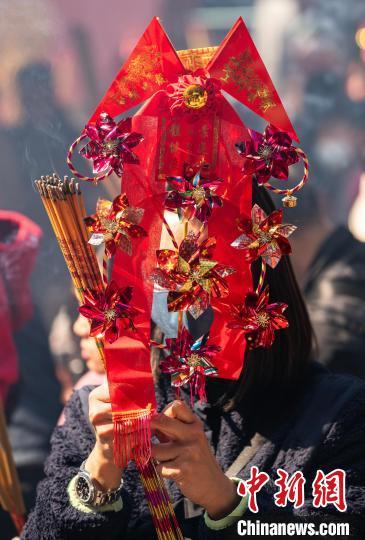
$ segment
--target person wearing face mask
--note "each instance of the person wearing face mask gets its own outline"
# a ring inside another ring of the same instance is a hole
[[[70,148],[68,163],[77,177],[94,181],[96,176],[86,178],[71,164],[75,146],[86,134],[90,141],[81,152],[92,161],[99,180],[114,171],[123,178],[123,191],[112,201],[99,202],[96,213],[86,218],[93,245],[104,244],[106,257],[113,259],[112,280],[106,280],[108,265],[103,263],[105,287],[99,292],[88,282],[80,311],[91,321],[91,335],[105,340],[108,386],[86,387],[75,393],[67,405],[64,425],[56,429],[43,483],[39,487],[38,501],[23,533],[23,540],[87,537],[136,540],[144,538],[180,538],[201,540],[237,538],[238,520],[258,517],[264,522],[333,523],[351,519],[351,533],[362,534],[365,497],[364,431],[365,385],[360,379],[331,375],[314,362],[313,335],[309,318],[288,257],[291,249],[287,239],[296,227],[282,222],[282,212],[276,212],[265,188],[276,190],[269,178],[288,180],[290,166],[302,161],[304,176],[295,186],[280,190],[285,206],[295,207],[297,191],[307,182],[308,160],[305,152],[291,143],[298,137],[241,17],[218,48],[176,51],[157,17],[153,19],[102,99],[81,136]],[[176,518],[183,532],[179,535],[172,512],[166,520],[158,498],[161,493],[148,480],[145,494],[138,475],[150,454],[174,504]],[[331,497],[326,504],[315,504],[312,483],[320,490],[320,476],[333,474],[346,479],[345,503],[338,508]],[[268,122],[263,134],[247,129],[226,100],[226,92]],[[284,505],[277,500],[278,475],[282,472],[302,478],[303,500],[294,502],[292,489]],[[258,514],[250,497],[236,494],[241,479],[253,488],[255,471],[263,473],[265,482],[256,491]],[[166,347],[151,335],[151,308],[153,291],[152,321],[165,337]],[[143,102],[137,113],[116,123],[115,118]],[[149,357],[150,346],[162,352],[160,364]],[[176,400],[175,386],[181,392]],[[167,299],[160,291],[169,291]]]
[[[289,260],[285,254],[274,271],[268,268],[267,279],[273,301],[287,301],[288,328],[277,333],[277,337],[271,349],[259,348],[246,351],[244,366],[238,382],[211,377],[207,381],[207,403],[194,402],[190,408],[190,392],[182,387],[180,399],[176,400],[170,385],[170,376],[159,372],[154,364],[156,398],[159,412],[152,420],[153,439],[152,454],[158,463],[158,471],[166,481],[184,537],[199,540],[237,538],[237,521],[243,517],[254,520],[258,518],[269,523],[288,521],[327,523],[350,521],[352,533],[361,533],[365,503],[365,383],[355,378],[331,374],[314,362],[312,344],[313,334],[306,309]],[[37,502],[21,536],[22,540],[45,540],[89,538],[95,540],[103,538],[133,540],[156,537],[135,464],[131,461],[123,471],[113,463],[113,428],[111,404],[107,384],[94,388],[86,387],[74,393],[66,407],[65,424],[56,428],[52,440],[52,451],[46,463],[46,479],[39,485]],[[326,473],[341,468],[346,474],[346,514],[338,512],[333,505],[314,508],[310,486],[318,470]],[[274,499],[276,488],[273,481],[279,467],[291,474],[300,470],[306,479],[304,504],[297,508],[291,503],[284,507],[276,506]],[[260,513],[256,514],[247,507],[247,499],[237,496],[237,478],[248,478],[253,465],[272,479],[256,494]],[[160,293],[155,293],[152,318],[165,336],[176,334],[175,314],[169,314]],[[75,488],[81,463],[98,495],[109,492],[109,503],[84,502]],[[196,320],[188,316],[186,322],[189,331],[195,338],[209,332],[213,314],[209,310]],[[253,183],[253,200],[268,214],[273,211],[273,204],[265,191]],[[254,277],[258,277],[260,267],[253,265]]]
[[[310,184],[304,192],[296,213],[297,222],[300,226],[293,240],[293,252],[292,261],[308,307],[312,323],[315,328],[318,345],[318,360],[335,372],[348,373],[365,379],[365,363],[364,359],[365,337],[365,244],[355,239],[346,225],[349,209],[356,195],[358,182],[363,166],[361,150],[363,134],[358,129],[355,121],[350,123],[336,113],[336,117],[323,122],[313,138],[314,143],[312,165],[312,172],[317,181],[315,186]]]

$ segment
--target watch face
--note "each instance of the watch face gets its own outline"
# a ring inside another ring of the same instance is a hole
[[[92,497],[92,491],[90,483],[84,476],[79,475],[77,478],[75,486],[75,490],[78,497],[81,501],[86,503],[90,502],[90,501]]]

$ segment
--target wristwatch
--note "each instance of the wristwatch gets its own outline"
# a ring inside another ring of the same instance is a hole
[[[122,479],[119,487],[113,490],[103,491],[98,483],[92,479],[90,473],[85,468],[86,459],[81,465],[75,480],[75,492],[78,498],[81,502],[90,506],[97,507],[103,506],[107,504],[111,504],[117,501],[120,496],[120,494],[123,484],[123,479]]]

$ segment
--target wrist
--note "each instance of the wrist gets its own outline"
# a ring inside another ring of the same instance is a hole
[[[212,520],[219,520],[227,516],[236,508],[240,501],[240,497],[237,493],[237,487],[234,482],[225,476],[224,478],[220,483],[218,493],[213,497],[204,506],[207,513]]]
[[[88,472],[93,480],[105,491],[117,489],[119,486],[121,481],[123,469],[117,467],[109,456],[106,456],[102,449],[99,448],[98,444],[96,444],[85,462],[85,468]]]

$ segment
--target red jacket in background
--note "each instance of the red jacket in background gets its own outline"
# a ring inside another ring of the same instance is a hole
[[[29,286],[29,280],[35,261],[39,244],[42,234],[41,229],[32,221],[20,213],[0,210],[0,345],[0,399],[4,400],[9,385],[15,382],[18,377],[17,353],[13,339],[14,332],[20,329],[30,318],[32,314],[32,304]]]

